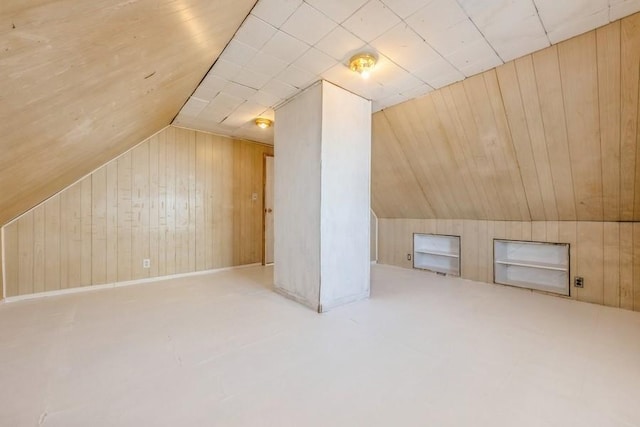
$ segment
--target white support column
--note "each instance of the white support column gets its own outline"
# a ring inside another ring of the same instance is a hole
[[[276,290],[285,295],[321,312],[336,306],[368,297],[370,289],[370,171],[371,149],[371,105],[369,101],[322,80],[276,110],[275,142],[275,246],[274,277]]]

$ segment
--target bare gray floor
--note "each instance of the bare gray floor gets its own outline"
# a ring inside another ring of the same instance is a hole
[[[640,314],[576,302],[516,289],[436,276],[428,273],[383,266],[373,266],[372,298],[319,315],[270,291],[272,268],[257,267],[144,285],[0,305],[0,426],[315,426],[640,426]]]

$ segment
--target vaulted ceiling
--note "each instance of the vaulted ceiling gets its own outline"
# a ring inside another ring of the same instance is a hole
[[[639,138],[640,13],[629,17],[524,57],[424,96],[374,114],[372,168],[373,210],[381,217],[517,220],[640,221],[640,163]]]
[[[374,101],[373,188],[374,209],[382,217],[584,220],[640,220],[640,178],[636,180],[639,54],[637,15],[535,53],[529,53],[585,32],[640,10],[640,0],[259,0],[51,0],[3,0],[0,9],[0,155],[0,226],[171,123],[213,132],[271,142],[271,134],[258,133],[250,123],[255,114],[271,114],[272,108],[316,79],[325,78]],[[349,55],[361,49],[371,50],[381,59],[377,72],[366,83],[345,68]]]
[[[0,163],[0,225],[43,200],[169,124],[229,41],[254,5],[255,0],[2,0],[0,7]]]

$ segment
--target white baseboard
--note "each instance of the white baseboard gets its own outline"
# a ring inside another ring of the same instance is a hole
[[[2,302],[10,303],[27,300],[79,293],[108,289],[112,289],[120,287],[131,286],[150,283],[172,279],[190,277],[203,275],[258,266],[263,265],[260,263],[254,263],[237,266],[227,267],[216,269],[193,272],[148,278],[105,284],[71,288],[37,293],[10,297],[5,298]]]

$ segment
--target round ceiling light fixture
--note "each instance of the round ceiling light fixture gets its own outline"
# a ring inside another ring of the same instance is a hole
[[[357,72],[364,78],[368,78],[371,72],[376,64],[376,58],[373,54],[367,53],[360,53],[355,55],[351,58],[349,63],[349,67],[352,71]]]
[[[271,127],[273,125],[273,121],[269,119],[265,118],[256,118],[255,120],[255,124],[262,129],[266,129]]]

